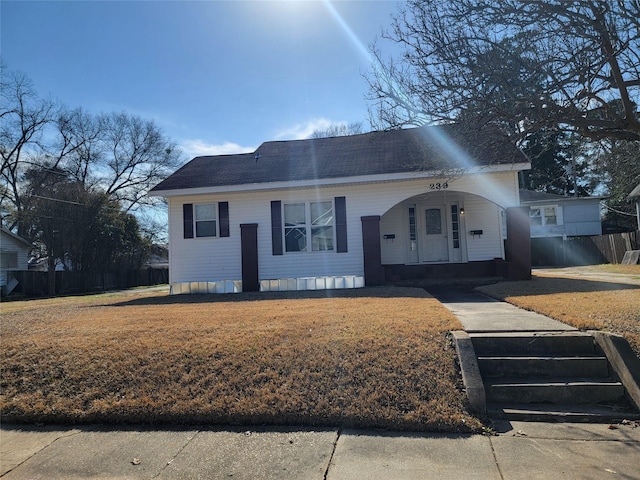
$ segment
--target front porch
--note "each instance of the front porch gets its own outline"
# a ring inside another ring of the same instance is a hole
[[[506,209],[504,218],[505,222],[506,238],[501,249],[504,253],[504,257],[456,262],[402,263],[393,263],[385,262],[383,253],[385,236],[381,230],[381,217],[377,216],[362,217],[363,246],[365,286],[389,284],[419,284],[427,282],[460,279],[503,278],[514,280],[531,279],[531,269],[530,230],[528,207],[511,207]]]
[[[478,261],[463,263],[454,263],[407,265],[402,264],[394,265],[383,265],[385,277],[385,283],[390,284],[407,284],[439,282],[445,280],[475,279],[490,278],[502,278],[506,276],[506,262],[501,259],[492,259],[494,260]]]

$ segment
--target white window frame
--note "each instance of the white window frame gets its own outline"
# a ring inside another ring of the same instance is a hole
[[[316,201],[304,201],[285,203],[283,202],[282,207],[284,250],[286,254],[327,252],[335,252],[336,248],[336,240],[335,205],[333,200],[318,200]],[[330,213],[330,221],[322,223],[313,222],[312,217],[312,205],[319,204],[330,204],[331,208]],[[304,205],[304,210],[305,214],[304,223],[287,223],[286,211],[287,206]],[[287,234],[291,235],[296,231],[300,231],[304,230],[304,248],[297,250],[290,250],[287,240]],[[327,236],[318,235],[318,233],[331,228],[332,233],[330,240]],[[323,243],[319,240],[325,240]]]
[[[219,232],[218,203],[200,203],[198,204],[194,204],[193,221],[194,234],[194,238],[219,238]],[[214,231],[212,235],[198,235],[198,222],[215,222]],[[214,213],[212,217],[198,218],[198,207],[211,207]]]
[[[536,227],[559,226],[563,224],[562,212],[562,208],[557,205],[542,205],[540,206],[530,207],[529,215],[530,215],[531,226]],[[555,217],[556,221],[555,223],[549,223],[546,219],[550,217]],[[553,209],[553,215],[547,215],[547,210]],[[539,219],[540,223],[535,225],[533,219]],[[537,216],[533,213],[537,210]]]

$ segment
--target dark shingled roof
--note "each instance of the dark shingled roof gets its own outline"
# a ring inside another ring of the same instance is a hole
[[[560,201],[571,201],[591,199],[595,200],[599,200],[607,197],[593,196],[566,196],[522,189],[519,190],[521,204],[522,203],[549,202],[550,203]]]
[[[397,173],[418,171],[460,169],[478,166],[529,162],[526,156],[510,142],[508,138],[494,130],[490,133],[465,131],[454,125],[439,127],[427,127],[379,132],[348,136],[301,140],[264,142],[254,153],[230,155],[196,157],[151,190],[156,191],[290,181],[299,181]],[[445,138],[455,142],[455,146]]]
[[[519,193],[521,202],[531,202],[546,201],[550,202],[562,200],[566,200],[568,197],[555,194],[551,194],[543,192],[532,191],[530,190],[520,189]]]

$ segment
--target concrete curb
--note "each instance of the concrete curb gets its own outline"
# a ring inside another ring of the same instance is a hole
[[[480,372],[475,351],[470,337],[468,333],[464,331],[453,331],[452,333],[461,369],[461,373],[467,396],[472,410],[480,414],[486,414],[487,409],[486,404],[486,395],[483,381]]]
[[[625,388],[628,400],[634,405],[636,409],[640,410],[640,362],[624,337],[607,332],[597,331],[588,331],[593,337],[597,343],[604,352],[612,367],[620,379]]]

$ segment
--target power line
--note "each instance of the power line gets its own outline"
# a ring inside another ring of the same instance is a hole
[[[72,204],[86,207],[88,205],[82,203],[65,200],[48,197],[45,197],[37,195],[31,195],[31,197],[36,198],[64,203]]]

